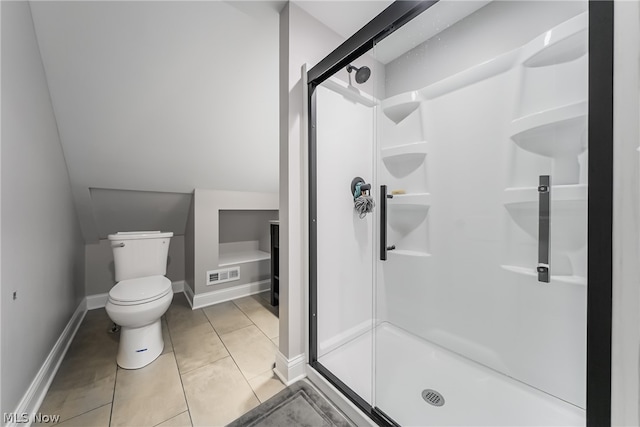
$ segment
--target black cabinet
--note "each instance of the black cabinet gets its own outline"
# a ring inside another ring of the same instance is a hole
[[[271,305],[276,307],[279,303],[279,224],[276,222],[270,222],[271,249]]]

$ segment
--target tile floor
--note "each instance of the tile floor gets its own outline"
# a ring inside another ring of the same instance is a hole
[[[151,364],[139,370],[122,370],[116,363],[119,334],[109,334],[110,321],[104,309],[93,310],[88,312],[73,341],[45,398],[39,412],[60,415],[60,426],[217,426],[226,424],[268,399],[285,387],[272,371],[278,342],[278,311],[268,304],[269,293],[265,292],[193,311],[183,294],[175,294],[173,301],[162,321],[165,346],[163,354]]]

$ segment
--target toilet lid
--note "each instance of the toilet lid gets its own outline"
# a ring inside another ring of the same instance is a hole
[[[125,280],[119,282],[109,291],[109,298],[116,304],[126,305],[143,303],[152,301],[164,296],[172,290],[171,281],[164,276],[156,275],[158,276],[152,276],[140,278]]]

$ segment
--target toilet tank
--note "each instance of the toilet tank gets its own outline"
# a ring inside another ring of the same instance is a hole
[[[140,232],[120,232],[108,236],[113,251],[115,267],[115,275],[116,283],[124,280],[156,275],[165,275],[166,271],[169,243],[173,233],[171,232],[149,231],[142,231]]]

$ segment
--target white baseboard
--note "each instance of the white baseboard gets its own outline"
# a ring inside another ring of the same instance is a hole
[[[188,302],[193,310],[194,307],[193,305],[194,303],[194,293],[192,289],[189,285],[189,284],[185,282],[184,285],[184,293]]]
[[[14,413],[17,414],[33,414],[37,412],[41,405],[72,341],[87,311],[87,304],[86,299],[83,299],[71,317],[65,328],[52,349],[27,390],[20,401]],[[12,426],[24,425],[13,422],[9,422],[7,426]]]
[[[102,293],[100,294],[90,295],[86,297],[87,305],[87,309],[92,310],[105,307],[108,300],[108,293]],[[174,293],[184,292],[185,288],[185,280],[178,281],[172,282],[172,289]]]
[[[92,310],[100,308],[104,308],[108,300],[108,293],[104,293],[100,294],[90,295],[86,297],[86,304],[88,310]]]
[[[193,309],[197,309],[209,306],[215,304],[262,292],[270,289],[270,280],[266,280],[245,284],[219,290],[193,295],[191,303]],[[187,294],[188,299],[191,297]],[[185,289],[189,287],[186,285]]]
[[[306,376],[306,359],[304,354],[301,354],[290,359],[287,359],[279,350],[276,354],[276,360],[274,372],[286,386],[290,385]]]
[[[172,282],[172,287],[173,293],[179,293],[184,292],[185,285],[185,281],[183,280],[178,280],[180,281],[176,281]]]
[[[375,422],[347,398],[330,383],[309,365],[305,365],[308,380],[330,400],[332,404],[345,414],[356,426],[376,426]]]

